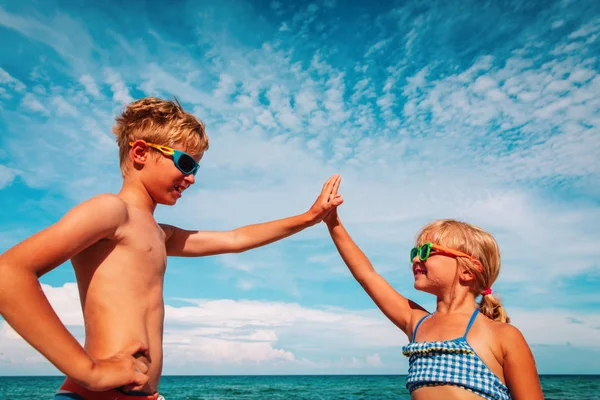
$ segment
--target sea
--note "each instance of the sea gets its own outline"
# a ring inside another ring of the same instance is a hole
[[[346,400],[365,399],[411,399],[404,386],[406,377],[402,375],[316,375],[304,376],[163,376],[159,389],[166,400],[225,399],[265,400],[272,399],[342,399]],[[546,400],[600,400],[600,375],[541,375],[541,382]],[[51,399],[57,388],[62,383],[63,377],[28,377],[0,377],[0,399],[36,399]]]

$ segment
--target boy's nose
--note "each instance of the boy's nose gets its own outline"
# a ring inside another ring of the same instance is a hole
[[[185,176],[184,180],[190,184],[188,185],[191,185],[195,183],[195,175],[193,174],[189,174]]]

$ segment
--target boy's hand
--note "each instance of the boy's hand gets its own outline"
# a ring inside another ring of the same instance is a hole
[[[321,193],[315,202],[311,207],[308,212],[311,217],[312,222],[315,224],[320,222],[327,218],[329,214],[334,213],[337,207],[343,203],[343,199],[339,193],[338,195],[338,190],[341,180],[341,176],[336,174],[329,178],[324,185]],[[337,219],[337,212],[335,216]]]
[[[146,360],[149,358],[148,351],[142,344],[136,344],[108,358],[100,360],[95,360],[90,379],[83,384],[90,390],[95,391],[104,391],[124,387],[129,390],[139,390],[148,382],[149,378],[146,374],[150,368]],[[138,358],[134,357],[138,353],[146,356]]]

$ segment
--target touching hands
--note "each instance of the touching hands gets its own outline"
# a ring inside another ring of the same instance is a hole
[[[332,176],[326,181],[320,194],[315,202],[308,211],[314,224],[333,218],[337,221],[337,207],[343,203],[343,197],[338,193],[338,189],[341,182],[341,176],[337,174]]]

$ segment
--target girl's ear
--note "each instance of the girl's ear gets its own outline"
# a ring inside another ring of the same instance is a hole
[[[465,282],[469,282],[474,280],[475,278],[474,274],[466,269],[467,268],[461,268],[459,271],[459,276],[461,281]]]
[[[459,263],[458,268],[459,278],[464,282],[469,282],[475,280],[475,275],[471,270],[471,269],[466,266]],[[475,267],[480,271],[482,271],[482,267],[481,263],[477,260],[472,260],[473,264],[475,264]]]

